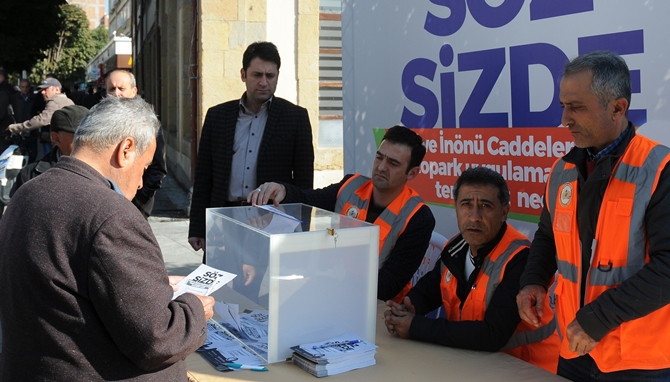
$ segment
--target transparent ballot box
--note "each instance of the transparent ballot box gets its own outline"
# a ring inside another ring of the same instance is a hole
[[[209,208],[206,212],[206,261],[208,265],[238,275],[234,280],[213,294],[216,301],[239,304],[239,313],[254,311],[267,320],[267,345],[255,345],[254,350],[269,363],[287,360],[292,354],[290,347],[300,344],[320,341],[347,333],[354,333],[371,342],[375,342],[379,226],[303,204],[285,204],[274,210],[252,206],[223,208]],[[244,329],[231,333],[241,341],[252,341],[249,330]]]

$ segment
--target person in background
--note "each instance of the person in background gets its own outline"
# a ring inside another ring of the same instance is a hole
[[[56,78],[47,78],[38,86],[45,101],[45,107],[41,112],[30,119],[26,121],[9,125],[8,130],[13,134],[19,134],[36,130],[42,128],[42,144],[44,154],[48,153],[52,146],[49,140],[49,133],[48,129],[51,122],[51,118],[54,112],[66,106],[74,105],[73,101],[69,99],[66,95],[61,93],[61,84]]]
[[[86,115],[88,111],[85,107],[76,105],[71,105],[55,111],[52,117],[50,127],[50,136],[55,148],[37,161],[28,165],[22,169],[15,181],[11,195],[26,182],[42,174],[54,166],[62,156],[67,156],[71,154],[74,134],[79,124]]]
[[[153,161],[143,174],[143,186],[136,194],[132,201],[135,205],[143,214],[147,218],[150,216],[153,209],[155,193],[161,188],[162,181],[167,174],[167,169],[165,157],[165,141],[160,128],[157,138],[157,146]],[[125,98],[132,98],[137,96],[138,91],[135,78],[131,72],[123,70],[114,70],[108,74],[106,81],[107,95]]]
[[[32,85],[28,79],[21,79],[19,86],[20,93],[19,98],[19,105],[17,113],[17,122],[23,122],[31,118],[32,116],[31,114],[35,97],[34,93],[32,91]]]
[[[378,149],[374,160],[371,178],[358,174],[346,175],[340,182],[321,189],[301,189],[297,186],[286,183],[267,182],[248,194],[247,202],[257,205],[267,204],[271,200],[275,203],[303,203],[379,225],[380,229],[379,244],[378,299],[386,301],[391,299],[400,302],[411,286],[411,279],[421,263],[429,243],[435,223],[431,210],[423,201],[416,191],[407,186],[407,182],[418,175],[420,165],[426,151],[420,136],[408,128],[401,126],[394,126],[387,131]]]
[[[670,234],[665,223],[670,215],[670,175],[667,164],[670,159],[670,149],[636,133],[635,127],[627,118],[631,97],[630,73],[625,61],[614,52],[598,51],[582,55],[567,63],[560,84],[559,100],[563,108],[561,124],[569,129],[575,139],[575,147],[555,163],[549,176],[540,221],[532,245],[517,300],[521,318],[535,326],[551,312],[546,309],[547,290],[557,270],[556,304],[559,332],[563,334],[557,373],[573,381],[670,381],[670,328],[667,323],[670,312]]]
[[[13,123],[16,116],[12,117],[10,112],[9,107],[14,99],[15,89],[8,83],[7,78],[7,74],[5,70],[0,68],[0,131],[7,129],[7,127]],[[16,110],[13,111],[16,113]]]
[[[517,309],[515,297],[519,289],[519,280],[526,264],[530,243],[528,239],[506,222],[509,210],[510,193],[504,178],[498,173],[486,167],[474,167],[466,170],[460,175],[453,189],[457,221],[460,232],[448,241],[435,268],[419,280],[406,296],[402,304],[387,300],[389,308],[384,314],[387,331],[400,337],[440,344],[445,346],[492,352],[502,351],[554,373],[557,367],[559,340],[553,315],[547,298],[544,305],[545,313],[540,329],[521,320]],[[423,316],[443,305],[447,317],[434,319]]]
[[[206,342],[207,320],[213,316],[214,298],[186,293],[173,300],[173,286],[179,278],[168,278],[160,248],[148,223],[130,201],[142,184],[142,174],[152,161],[159,124],[152,107],[138,97],[129,98],[106,97],[87,114],[75,132],[72,155],[62,157],[52,169],[25,184],[16,192],[0,224],[0,319],[2,330],[2,351],[0,355],[0,381],[73,380],[185,381],[187,377],[184,359]]]
[[[33,110],[35,99],[35,95],[33,92],[31,82],[27,79],[21,79],[19,85],[19,93],[15,95],[17,100],[16,122],[24,122],[33,117]],[[32,164],[35,160],[37,155],[38,133],[35,131],[28,136],[26,145],[28,149],[29,158],[28,162]]]
[[[240,99],[227,102],[213,107],[208,110],[202,130],[196,165],[191,208],[188,241],[195,251],[205,248],[205,208],[239,206],[246,203],[247,194],[259,184],[270,181],[281,181],[303,188],[312,188],[314,176],[314,156],[311,127],[307,110],[274,95],[277,85],[281,61],[276,46],[269,42],[255,42],[248,46],[243,56],[241,78],[247,89]]]

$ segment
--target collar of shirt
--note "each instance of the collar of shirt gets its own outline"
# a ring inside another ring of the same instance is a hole
[[[106,178],[109,183],[110,183],[111,189],[112,189],[119,194],[125,197],[125,196],[118,186],[110,179],[108,178]]]
[[[591,162],[596,161],[605,156],[611,154],[617,150],[627,133],[628,129],[632,128],[630,124],[610,145],[609,145],[602,150],[595,154],[593,154],[591,148],[587,148],[588,160]]]
[[[271,104],[272,98],[262,104],[260,110],[255,113],[250,110],[246,107],[246,92],[239,101],[239,108],[237,120],[235,128],[230,178],[228,188],[227,200],[233,202],[246,200],[249,190],[258,187],[256,176],[258,155],[265,128],[269,115],[269,108]]]
[[[462,277],[462,273],[465,269],[465,261],[469,261],[471,251],[469,246],[464,241],[462,234],[459,234],[454,241],[450,241],[445,248],[447,256],[446,257],[444,251],[442,256],[444,264],[451,270],[454,275],[458,274],[457,278]],[[490,241],[479,248],[476,256],[472,257],[474,267],[477,269],[482,265],[484,260],[503,238],[507,228],[507,223],[504,221],[495,238]]]
[[[258,113],[253,112],[247,107],[245,103],[246,99],[246,92],[240,99],[239,103],[240,107],[240,112],[245,114],[248,115],[254,115],[260,113],[268,109],[273,99],[273,96],[261,105],[261,108]]]

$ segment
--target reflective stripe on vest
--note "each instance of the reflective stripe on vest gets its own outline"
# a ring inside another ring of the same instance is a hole
[[[502,279],[502,274],[506,264],[512,255],[519,251],[523,247],[530,247],[530,241],[526,240],[513,240],[508,246],[501,255],[499,255],[495,261],[491,261],[489,255],[485,258],[482,264],[481,271],[489,277],[486,290],[485,305],[488,308],[490,301],[494,294],[495,290]],[[509,224],[507,229],[510,229]]]
[[[543,341],[553,335],[557,327],[556,317],[554,316],[549,323],[533,330],[515,332],[505,346],[501,350],[501,351],[513,349],[517,347],[537,343]]]
[[[381,263],[386,260],[395,245],[400,234],[404,229],[407,223],[419,205],[423,204],[422,198],[415,196],[408,199],[398,215],[394,213],[387,208],[380,214],[378,218],[390,225],[392,228],[387,237],[380,251],[380,257],[379,262]],[[396,222],[405,222],[402,224],[393,224]]]
[[[547,193],[548,197],[545,201],[550,214],[554,213],[558,196],[558,191],[561,185],[573,182],[578,179],[578,171],[574,164],[567,163],[563,159],[559,159],[553,166],[547,186]],[[576,189],[572,192],[577,193]]]
[[[631,228],[628,232],[628,249],[627,264],[619,267],[606,266],[604,272],[598,267],[591,267],[589,284],[595,286],[615,286],[635,274],[644,266],[646,254],[644,219],[645,213],[656,185],[658,169],[669,152],[667,146],[654,146],[647,155],[642,166],[634,166],[621,162],[616,169],[613,178],[623,182],[633,184],[635,188],[633,199],[633,208],[631,212],[630,223]],[[598,226],[606,223],[599,219]]]
[[[384,238],[380,230],[379,265],[380,268],[389,255],[396,243],[398,238],[415,212],[424,204],[420,196],[414,191],[406,186],[402,193],[390,205],[385,208],[375,220],[374,224],[385,223],[390,229]],[[363,211],[367,211],[369,207],[370,199],[360,197],[358,191],[370,182],[370,178],[360,175],[354,175],[342,186],[338,192],[335,208],[336,212],[347,215],[346,207],[350,204]],[[412,195],[405,200],[397,213],[391,208],[393,204],[399,202],[399,198],[403,198],[405,193]],[[365,218],[358,218],[365,221]]]
[[[513,240],[501,255],[499,255],[495,261],[491,261],[488,255],[484,260],[481,271],[489,276],[486,292],[486,307],[488,307],[497,287],[502,280],[503,273],[505,266],[513,254],[517,253],[521,249],[530,247],[530,241],[526,240]],[[522,346],[540,342],[548,338],[555,332],[556,326],[555,316],[549,323],[533,330],[515,332],[507,343],[501,350],[507,350]]]
[[[559,199],[558,193],[561,186],[571,184],[573,196],[577,194],[577,190],[578,170],[574,164],[568,163],[561,159],[554,164],[551,172],[546,192],[548,196],[545,201],[553,224],[555,216],[556,204]],[[578,283],[579,271],[577,266],[563,260],[557,258],[557,266],[559,274],[571,282]],[[581,242],[580,247],[581,250]]]
[[[371,179],[361,175],[358,176],[354,175],[339,189],[334,211],[339,212],[346,215],[343,210],[347,202],[356,205],[359,209],[367,210],[368,206],[369,200],[362,200],[356,195],[356,191]]]
[[[558,271],[561,276],[574,283],[578,283],[578,267],[564,260],[557,260]]]

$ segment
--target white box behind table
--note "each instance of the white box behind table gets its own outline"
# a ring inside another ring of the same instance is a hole
[[[303,204],[285,204],[279,208],[301,222],[295,221],[256,207],[208,208],[206,214],[206,261],[208,265],[239,275],[230,285],[233,290],[269,312],[268,327],[268,362],[280,362],[291,356],[290,347],[302,343],[320,341],[350,332],[356,333],[370,342],[375,342],[379,226]],[[252,265],[257,273],[248,287],[244,285],[243,264]],[[213,295],[217,301],[225,301],[225,288]],[[267,281],[267,288],[260,289],[263,278]],[[240,312],[253,306],[240,306]]]

